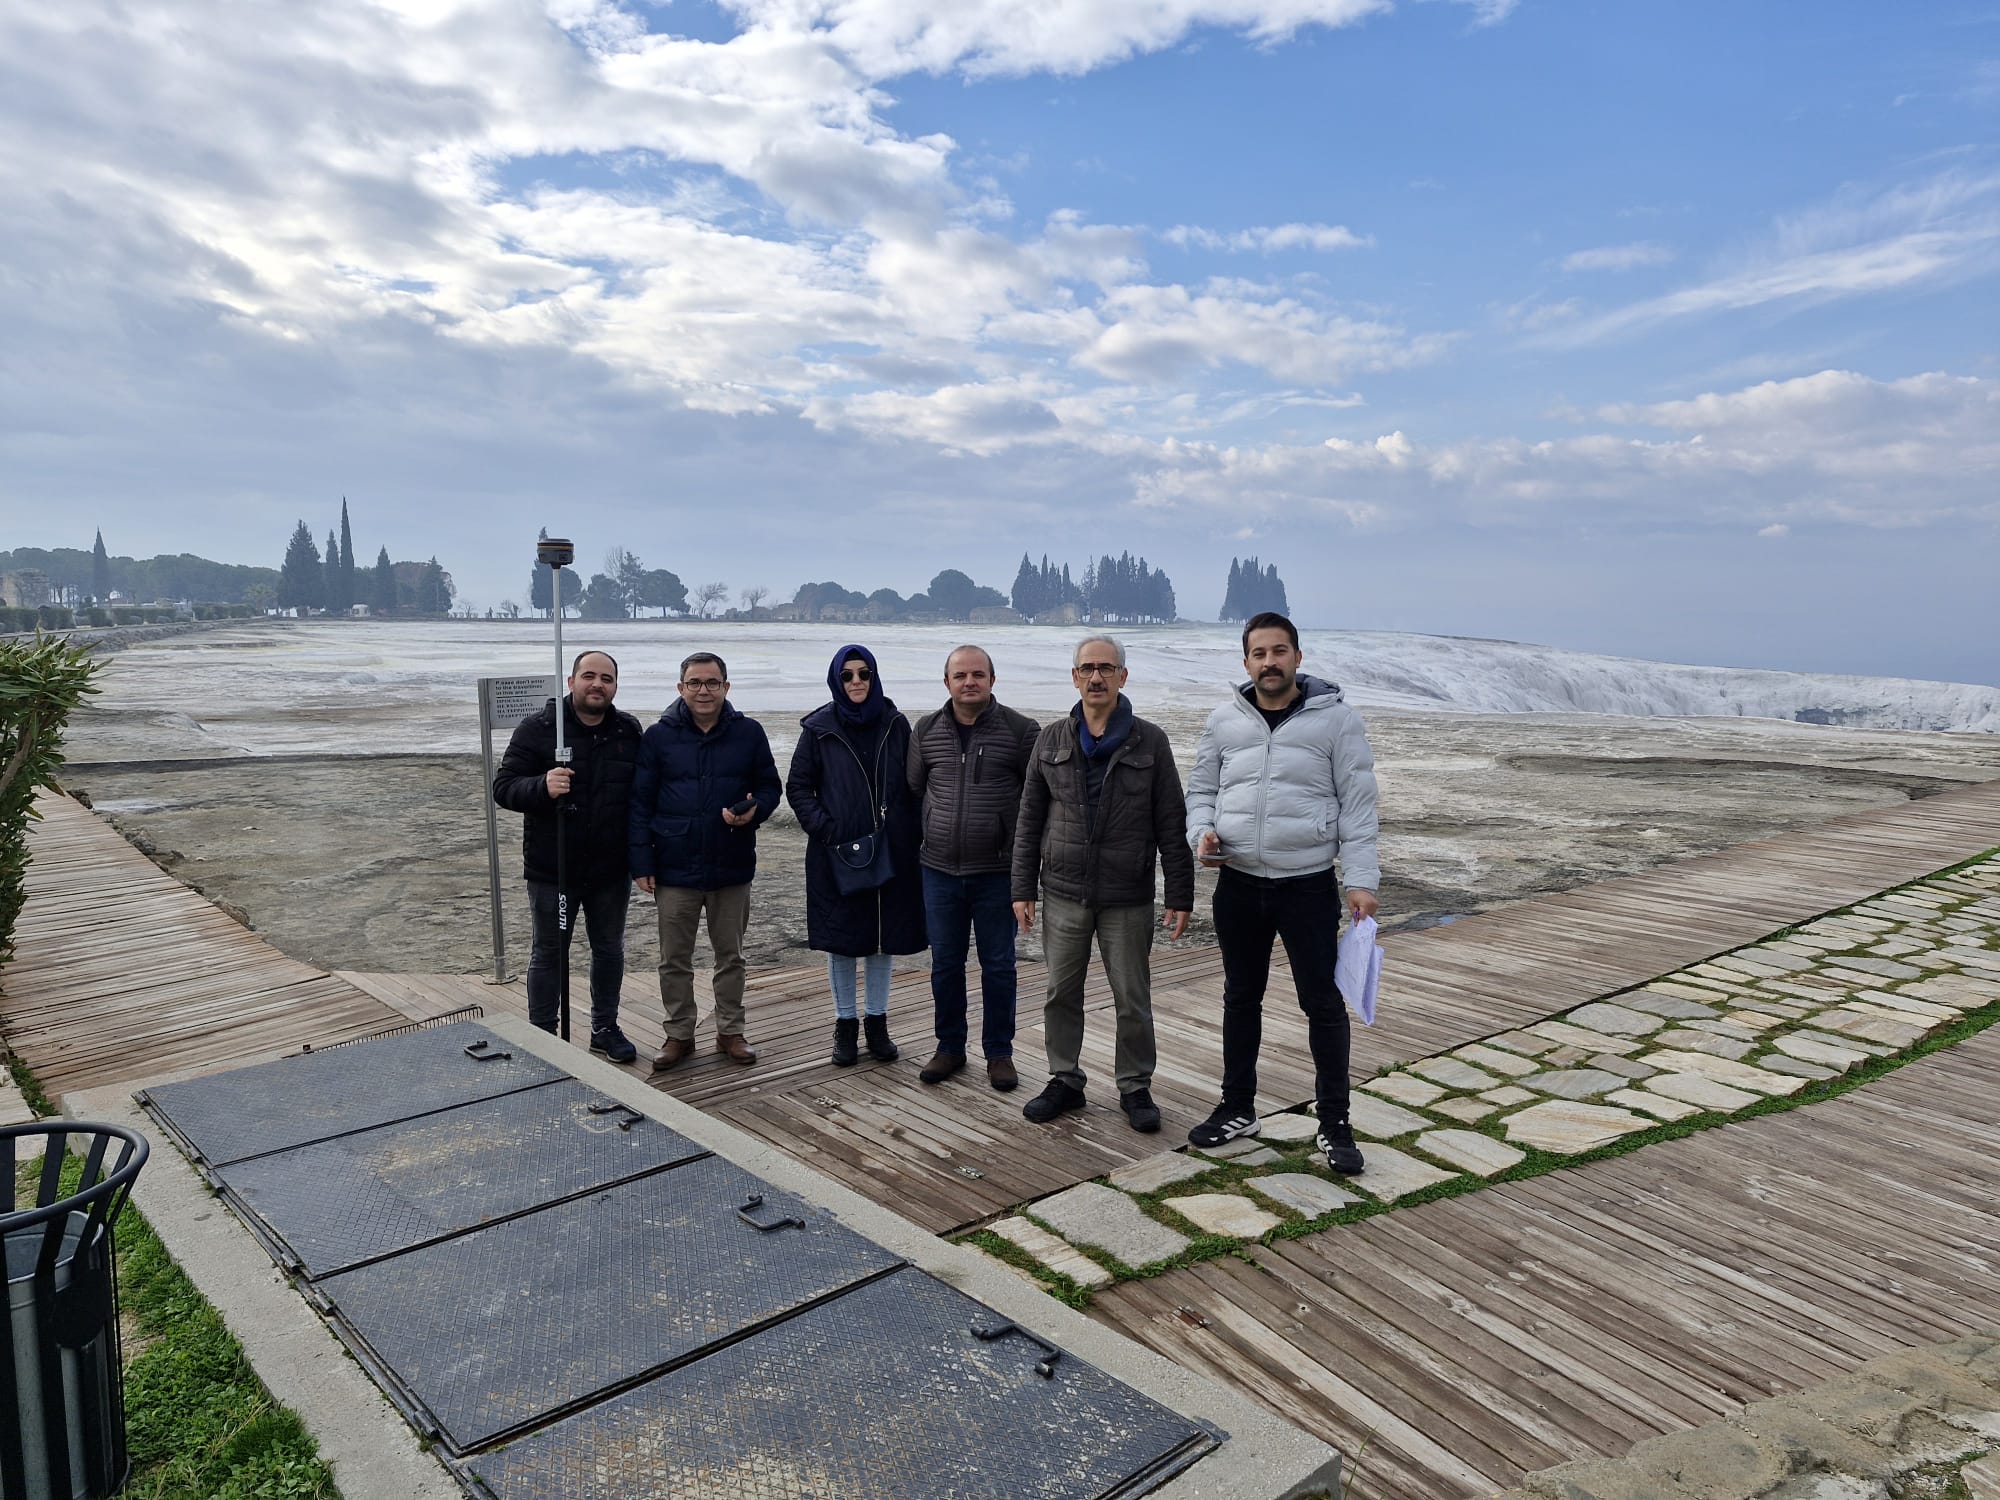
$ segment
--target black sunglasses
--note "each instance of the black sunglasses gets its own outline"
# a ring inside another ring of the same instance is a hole
[[[840,679],[843,683],[856,681],[863,682],[872,681],[873,674],[868,668],[854,668],[850,669],[843,669],[840,674]]]

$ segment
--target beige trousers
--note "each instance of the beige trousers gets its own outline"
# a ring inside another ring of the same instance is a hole
[[[665,1014],[665,1036],[690,1042],[694,1039],[697,1017],[692,960],[699,925],[704,918],[714,959],[713,983],[714,1011],[718,1035],[742,1035],[745,1027],[743,938],[747,930],[750,907],[750,884],[705,891],[682,887],[656,886],[655,896],[661,957],[658,967],[660,993]]]

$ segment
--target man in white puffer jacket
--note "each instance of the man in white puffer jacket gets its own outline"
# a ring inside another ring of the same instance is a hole
[[[1377,912],[1377,792],[1371,751],[1359,712],[1345,704],[1338,686],[1301,673],[1297,630],[1286,616],[1268,611],[1251,618],[1242,633],[1248,681],[1209,715],[1186,791],[1189,843],[1203,864],[1221,869],[1211,912],[1224,963],[1222,1102],[1188,1137],[1196,1147],[1211,1147],[1261,1130],[1255,1110],[1263,1002],[1274,941],[1282,936],[1307,1028],[1317,1078],[1318,1144],[1332,1170],[1352,1175],[1364,1167],[1349,1124],[1349,1028],[1335,973],[1343,875],[1346,904],[1357,919]]]

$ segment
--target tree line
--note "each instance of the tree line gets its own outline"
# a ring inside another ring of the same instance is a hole
[[[1289,616],[1290,611],[1284,586],[1275,563],[1264,567],[1255,555],[1245,559],[1232,558],[1223,604],[1218,616],[1221,621],[1246,620],[1259,613],[1273,611]]]
[[[358,569],[347,502],[343,496],[338,535],[330,528],[323,555],[304,519],[297,521],[268,600],[252,598],[245,602],[298,610],[302,614],[317,610],[338,614],[350,613],[355,605],[365,605],[373,614],[415,613],[425,615],[448,614],[458,590],[434,554],[427,562],[392,562],[385,546],[380,548],[372,568]]]

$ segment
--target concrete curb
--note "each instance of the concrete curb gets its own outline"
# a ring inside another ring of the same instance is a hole
[[[817,1206],[899,1256],[1170,1408],[1229,1434],[1225,1446],[1155,1493],[1162,1500],[1298,1500],[1340,1493],[1338,1452],[1232,1390],[1192,1373],[1052,1299],[1010,1269],[972,1248],[952,1245],[756,1139],[513,1017],[490,1016],[482,1023],[516,1047],[548,1059],[594,1089],[667,1125],[726,1159]],[[133,1196],[176,1260],[225,1319],[274,1396],[297,1412],[318,1440],[347,1500],[443,1500],[463,1492],[244,1228],[129,1098],[132,1090],[170,1081],[162,1079],[69,1095],[64,1105],[71,1118],[100,1119],[142,1130],[157,1146]]]

